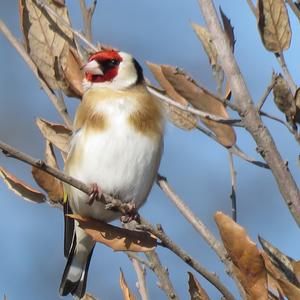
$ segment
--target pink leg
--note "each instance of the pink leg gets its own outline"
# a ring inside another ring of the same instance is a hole
[[[89,199],[87,203],[88,205],[92,205],[94,202],[96,200],[100,198],[102,194],[102,191],[100,187],[95,183],[94,183],[91,185],[92,189],[91,193],[89,195]]]

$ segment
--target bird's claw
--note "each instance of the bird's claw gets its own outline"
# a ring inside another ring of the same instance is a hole
[[[129,208],[126,214],[124,214],[120,217],[120,221],[123,223],[128,223],[134,220],[134,221],[139,222],[140,220],[140,216],[137,211],[136,207],[134,203],[128,203],[128,208]]]
[[[91,206],[94,202],[96,200],[101,197],[102,193],[101,188],[95,183],[94,182],[91,186],[92,189],[89,195],[89,198],[87,204]]]

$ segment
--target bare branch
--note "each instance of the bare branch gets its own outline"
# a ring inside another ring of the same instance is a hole
[[[258,13],[256,8],[252,1],[253,0],[247,0],[247,2],[250,8],[255,16],[258,17]]]
[[[275,55],[282,69],[285,79],[286,79],[289,86],[291,90],[294,96],[297,89],[297,87],[294,81],[286,64],[285,59],[283,52],[276,54]]]
[[[298,8],[294,2],[292,1],[294,0],[286,0],[286,1],[289,5],[292,10],[298,19],[299,23],[300,21],[300,12]]]
[[[239,149],[237,145],[233,145],[232,147],[228,148],[229,151],[233,154],[243,159],[248,162],[253,164],[259,167],[269,169],[269,166],[265,163],[257,160],[251,157],[250,157],[240,149]],[[206,128],[198,124],[195,128],[202,132],[206,135],[213,139],[215,141],[220,145],[227,149],[225,146],[221,144],[213,133]]]
[[[256,108],[258,112],[259,111],[260,111],[266,100],[273,88],[275,83],[275,80],[276,76],[275,78],[274,73],[273,71],[271,82],[266,89],[263,95],[257,104]]]
[[[169,273],[167,269],[162,265],[160,260],[159,257],[155,251],[144,252],[145,255],[148,259],[151,264],[152,268],[151,269],[156,275],[158,279],[158,285],[160,289],[162,289],[170,300],[179,300],[179,298],[174,289],[169,277]]]
[[[226,287],[219,279],[215,274],[208,271],[197,261],[188,254],[172,241],[164,232],[161,228],[155,228],[144,220],[142,218],[142,223],[137,228],[147,231],[151,233],[161,240],[164,246],[166,247],[174,253],[179,257],[186,263],[200,274],[216,287],[227,300],[234,300],[234,297]]]
[[[88,41],[91,42],[92,42],[93,38],[92,37],[92,23],[91,25],[93,15],[96,8],[97,2],[97,0],[94,0],[91,6],[91,7],[88,8],[85,0],[80,0],[80,6],[81,8],[84,25],[84,34]]]
[[[234,168],[234,164],[232,154],[229,150],[228,152],[229,158],[230,171],[231,181],[231,187],[232,189],[230,197],[232,202],[232,218],[236,223],[237,219],[237,214],[236,195],[236,172]]]
[[[132,263],[134,268],[137,275],[137,281],[136,285],[142,300],[148,300],[148,294],[146,286],[146,281],[145,279],[146,271],[141,265],[139,261],[134,258],[132,258]]]
[[[17,159],[36,167],[40,169],[66,183],[78,189],[87,194],[91,194],[93,188],[76,179],[69,176],[57,169],[49,166],[44,161],[36,159],[1,141],[0,142],[0,147],[3,151],[3,153],[9,157]],[[113,207],[118,209],[121,213],[125,214],[131,210],[132,208],[130,204],[123,203],[121,200],[114,198],[107,194],[103,194],[99,200],[103,201],[107,205],[108,209]]]
[[[278,122],[285,126],[294,136],[295,140],[300,144],[300,134],[296,131],[298,130],[293,129],[293,127],[291,127],[289,123],[284,121],[277,117],[263,111],[260,111],[260,114],[263,116]]]
[[[64,121],[68,128],[72,129],[72,122],[68,114],[67,109],[63,101],[57,97],[56,96],[52,91],[47,84],[40,76],[37,68],[35,64],[24,48],[22,44],[16,39],[12,33],[4,23],[0,19],[0,30],[4,35],[10,43],[17,51],[27,64],[32,71],[35,76],[38,80],[41,86],[45,92]]]
[[[276,180],[279,189],[290,211],[299,227],[300,225],[300,192],[287,166],[286,166],[279,153],[269,131],[263,123],[255,107],[245,82],[227,40],[217,15],[216,10],[211,0],[199,0],[200,7],[215,46],[217,50],[221,65],[230,83],[233,93],[236,105],[238,105],[241,111],[240,115],[242,118],[245,128],[250,132],[256,143],[261,154],[268,164]]]
[[[231,126],[242,126],[241,121],[240,119],[230,119],[224,118],[205,112],[201,111],[190,106],[185,106],[160,93],[151,87],[147,86],[148,91],[152,94],[160,99],[166,103],[176,107],[184,111],[186,111],[194,114],[201,117],[221,123],[233,125]]]

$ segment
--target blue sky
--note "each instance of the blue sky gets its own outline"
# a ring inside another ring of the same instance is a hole
[[[207,58],[191,27],[190,22],[204,23],[196,0],[190,1],[171,0],[159,1],[100,0],[94,18],[94,40],[111,45],[133,54],[144,67],[146,76],[152,78],[145,65],[145,60],[182,67],[202,85],[214,91],[215,85]],[[11,192],[0,181],[0,201],[1,221],[0,232],[2,239],[0,250],[0,296],[6,292],[8,299],[59,300],[58,289],[65,262],[63,255],[63,221],[61,212],[46,205],[37,205],[26,202]],[[213,141],[196,131],[190,132],[183,131],[169,124],[166,131],[164,155],[159,172],[166,176],[177,192],[212,231],[218,235],[213,219],[214,212],[218,210],[230,214],[230,183],[228,153]],[[0,104],[0,139],[36,157],[42,157],[44,145],[42,138],[34,123],[35,117],[43,117],[51,121],[60,121],[52,105],[39,86],[33,75],[16,52],[0,33]],[[237,181],[238,220],[247,230],[252,239],[256,242],[258,233],[290,256],[299,259],[299,230],[289,213],[270,172],[253,166],[235,157]],[[280,71],[274,56],[263,48],[256,26],[256,22],[245,1],[224,1],[215,1],[216,7],[220,5],[234,26],[236,39],[235,54],[254,101],[258,101],[270,81],[272,70]],[[147,203],[141,210],[141,214],[153,223],[161,223],[172,239],[210,270],[218,273],[227,286],[237,295],[236,289],[226,274],[217,257],[158,188],[154,187]],[[119,267],[123,270],[129,284],[135,292],[135,272],[124,253],[114,253],[104,246],[98,244],[92,260],[87,289],[102,299],[121,299],[121,293],[118,285]],[[298,184],[300,178],[297,163],[299,147],[285,128],[267,119],[266,124],[270,129],[284,159],[289,161],[289,166]],[[166,249],[158,249],[163,264],[168,267],[172,281],[181,299],[188,299],[187,272],[192,270]],[[291,47],[286,54],[287,63],[296,82],[300,81],[299,68],[299,23],[290,12],[293,29],[293,39]],[[0,1],[0,16],[17,36],[21,38],[18,24],[17,1]],[[1,155],[0,164],[33,185],[28,166]],[[246,130],[238,129],[237,133],[239,146],[249,154],[256,157],[255,145]],[[150,270],[147,274],[150,299],[165,299],[164,295],[156,285],[156,279]],[[69,1],[71,18],[75,28],[82,28],[78,1]],[[201,277],[196,275],[213,299],[217,299],[219,293]],[[281,113],[277,111],[270,96],[265,109],[282,118]],[[67,99],[72,115],[78,104],[77,99]]]

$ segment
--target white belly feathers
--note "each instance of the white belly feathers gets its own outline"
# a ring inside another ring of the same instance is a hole
[[[162,148],[162,139],[155,138],[152,136],[144,135],[131,126],[128,121],[128,117],[134,108],[132,102],[121,99],[112,101],[101,101],[96,109],[108,116],[109,120],[107,127],[103,130],[89,132],[84,126],[74,135],[72,142],[72,148],[70,152],[70,156],[76,151],[80,151],[80,159],[68,166],[67,173],[89,185],[95,183],[101,188],[103,192],[110,194],[115,197],[127,202],[134,201],[138,209],[144,203],[153,183],[157,170],[160,159]],[[105,221],[110,221],[117,217],[116,213],[104,209],[103,204],[95,200],[92,206],[87,205],[88,196],[75,188],[71,188],[70,204],[74,212],[97,219]]]

